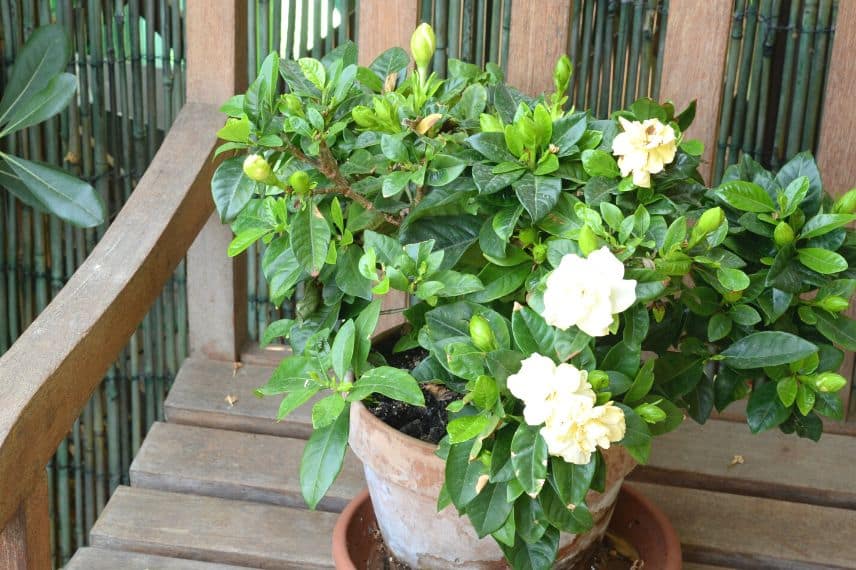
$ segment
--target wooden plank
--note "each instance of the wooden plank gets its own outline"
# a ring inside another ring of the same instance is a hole
[[[679,111],[694,100],[698,101],[694,123],[686,133],[689,137],[701,140],[706,147],[699,170],[706,181],[710,182],[721,103],[730,19],[733,1],[682,0],[669,5],[669,9],[660,93],[663,100],[672,100]]]
[[[295,439],[157,422],[147,436],[130,469],[131,484],[136,487],[259,502],[297,508],[306,508],[300,489],[298,468],[306,441]],[[339,478],[318,506],[319,510],[339,512],[365,487],[362,464],[349,452]]]
[[[847,508],[856,510],[856,487],[853,483],[854,468],[842,457],[856,457],[856,437],[825,434],[819,443],[774,431],[753,435],[746,425],[722,420],[710,420],[703,427],[688,419],[678,430],[655,439],[649,465],[637,468],[632,475],[633,480],[672,485]],[[743,464],[731,464],[738,454],[743,460]]]
[[[99,548],[86,547],[78,550],[63,570],[209,570],[246,570],[246,567],[235,566],[150,555],[138,553],[110,550]]]
[[[770,568],[785,569],[856,568],[856,512],[849,510],[700,490],[635,483],[634,485],[661,508],[671,521],[681,538],[684,559],[693,562],[749,569]]]
[[[48,487],[44,470],[33,492],[10,522],[0,533],[0,568],[7,570],[41,570],[51,567],[52,562],[51,555],[50,532],[51,525],[48,507]]]
[[[856,87],[856,2],[843,2],[839,7],[824,99],[817,155],[817,160],[823,179],[825,190],[836,196],[841,195],[856,185],[856,179],[852,166],[856,160],[856,147],[853,143],[853,134],[856,130],[856,117],[853,112],[853,91]],[[853,352],[847,351],[840,371],[850,382],[842,392],[845,412],[849,409],[856,358]],[[856,318],[856,307],[852,303],[846,314],[852,318]]]
[[[544,0],[537,2],[526,0],[512,0],[511,9],[511,25],[509,36],[507,82],[526,93],[535,94],[552,91],[553,87],[552,75],[557,59],[567,51],[571,3],[566,0]]]
[[[230,259],[225,253],[233,235],[230,228],[221,224],[217,216],[211,216],[190,249],[187,256],[187,290],[190,352],[203,354],[207,357],[230,361],[240,361],[240,352],[247,338],[247,288],[245,255]],[[247,89],[247,2],[243,0],[187,0],[187,97],[189,101],[197,101],[220,105],[233,95]]]
[[[419,12],[418,0],[397,0],[393,2],[386,0],[360,0],[358,13],[359,21],[359,35],[357,39],[357,44],[359,48],[359,60],[361,65],[368,65],[378,55],[391,47],[402,47],[409,52],[410,38],[418,22]]]
[[[215,107],[189,102],[183,109],[135,191],[89,257],[50,304],[7,352],[0,357],[0,399],[5,407],[0,417],[0,479],[4,486],[0,498],[0,529],[16,512],[22,500],[30,494],[53,453],[104,374],[144,316],[212,210],[210,179],[213,167],[211,156],[222,117]]]
[[[91,531],[91,546],[226,564],[274,569],[300,570],[332,567],[330,540],[337,515],[255,503],[126,487],[119,487]]]
[[[304,405],[293,412],[282,422],[275,422],[280,400],[275,397],[257,398],[253,391],[266,383],[272,371],[270,367],[245,364],[236,369],[232,364],[200,358],[189,358],[181,368],[165,403],[165,416],[170,422],[222,429],[306,439],[311,435],[311,405]]]

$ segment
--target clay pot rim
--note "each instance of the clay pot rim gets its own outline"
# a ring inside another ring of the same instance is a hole
[[[361,492],[356,495],[347,505],[337,518],[334,526],[332,538],[332,550],[334,565],[337,570],[357,570],[351,558],[348,546],[348,529],[351,521],[354,517],[356,512],[361,509],[366,501],[370,502],[370,498],[368,488],[364,488]]]
[[[361,416],[361,420],[366,424],[366,427],[372,430],[383,431],[392,434],[391,438],[403,445],[416,448],[419,452],[429,454],[436,457],[436,452],[439,446],[436,444],[432,444],[406,434],[387,424],[369,411],[361,401],[357,401],[352,404],[352,414],[355,410]]]

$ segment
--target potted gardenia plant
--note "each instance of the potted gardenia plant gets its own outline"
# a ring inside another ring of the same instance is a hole
[[[260,239],[266,245],[262,266],[275,305],[299,292],[295,317],[271,323],[262,342],[284,336],[293,348],[258,394],[283,396],[278,419],[311,401],[313,429],[299,471],[307,505],[315,507],[340,471],[348,441],[362,460],[379,525],[389,550],[402,561],[419,568],[492,567],[504,556],[512,568],[549,568],[557,558],[569,560],[604,532],[624,475],[648,458],[653,438],[678,427],[686,414],[699,423],[736,400],[748,398],[747,421],[753,433],[777,427],[814,440],[821,436],[822,417],[841,418],[841,349],[856,350],[856,325],[842,314],[856,285],[853,272],[856,191],[834,201],[824,193],[814,160],[800,153],[774,175],[747,157],[728,169],[719,187],[707,189],[697,171],[703,144],[683,137],[695,113],[645,98],[601,121],[565,105],[571,67],[564,56],[555,66],[553,92],[534,99],[505,84],[500,69],[450,60],[446,80],[427,72],[434,49],[434,32],[423,23],[412,37],[413,68],[404,49],[390,48],[367,67],[357,66],[355,46],[343,45],[322,59],[282,60],[270,54],[247,93],[227,101],[222,151],[233,154],[218,167],[211,186],[220,216],[236,233],[228,253],[235,256]],[[413,298],[403,327],[372,347],[382,296],[395,289]]]

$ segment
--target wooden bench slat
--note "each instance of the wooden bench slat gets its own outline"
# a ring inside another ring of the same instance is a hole
[[[131,484],[135,487],[259,502],[297,508],[306,508],[300,489],[298,467],[305,444],[304,440],[156,422],[148,435],[130,469]],[[339,478],[317,508],[325,511],[340,512],[355,495],[365,487],[362,466],[358,459],[349,452]]]
[[[701,563],[742,568],[798,568],[802,569],[839,568],[856,569],[856,513],[849,510],[701,490],[639,483],[633,484],[665,512],[679,534],[685,560]]]
[[[822,505],[856,509],[856,487],[853,483],[854,470],[852,465],[841,458],[856,457],[856,438],[825,433],[818,443],[776,431],[752,434],[746,425],[722,420],[710,420],[703,427],[688,419],[676,431],[657,438],[653,446],[649,465],[637,469],[632,476],[634,480],[742,494]],[[736,455],[741,456],[745,463],[731,465]]]
[[[91,531],[91,545],[95,547],[145,553],[170,557],[181,557],[195,560],[272,569],[302,570],[332,567],[331,536],[337,515],[248,502],[127,487],[119,487]]]
[[[63,569],[68,570],[210,570],[247,570],[243,567],[179,559],[145,554],[86,547],[78,550],[70,561]]]

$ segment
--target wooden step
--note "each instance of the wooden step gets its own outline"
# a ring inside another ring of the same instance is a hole
[[[305,439],[311,434],[311,405],[305,405],[295,411],[283,422],[275,421],[281,398],[275,397],[258,398],[254,394],[255,389],[265,384],[273,371],[273,367],[245,364],[236,369],[232,363],[213,361],[202,358],[189,358],[181,367],[164,405],[166,418],[169,422],[254,433],[275,435]]]
[[[684,559],[692,562],[744,569],[820,569],[837,568],[856,569],[856,512],[851,510],[685,488],[635,483],[637,487],[666,513],[680,536]]]
[[[65,566],[65,570],[246,570],[246,567],[235,566],[150,555],[146,554],[87,547],[77,550],[70,562]]]
[[[90,533],[92,546],[109,549],[122,550],[226,564],[272,569],[305,569],[332,568],[331,537],[337,515],[325,512],[316,512],[251,502],[166,492],[140,488],[118,487]]]
[[[131,484],[136,487],[260,502],[291,507],[306,508],[300,489],[298,468],[305,440],[157,422],[152,427],[130,469]],[[319,505],[320,510],[339,512],[365,485],[361,462],[349,451],[342,471],[336,482]]]
[[[746,425],[722,420],[711,420],[702,426],[688,419],[679,429],[655,439],[649,464],[636,470],[632,476],[634,480],[816,504],[856,509],[856,486],[853,481],[854,471],[852,463],[842,458],[856,458],[856,438],[825,433],[818,443],[782,433],[777,430],[753,435]],[[735,461],[738,455],[742,463]]]

